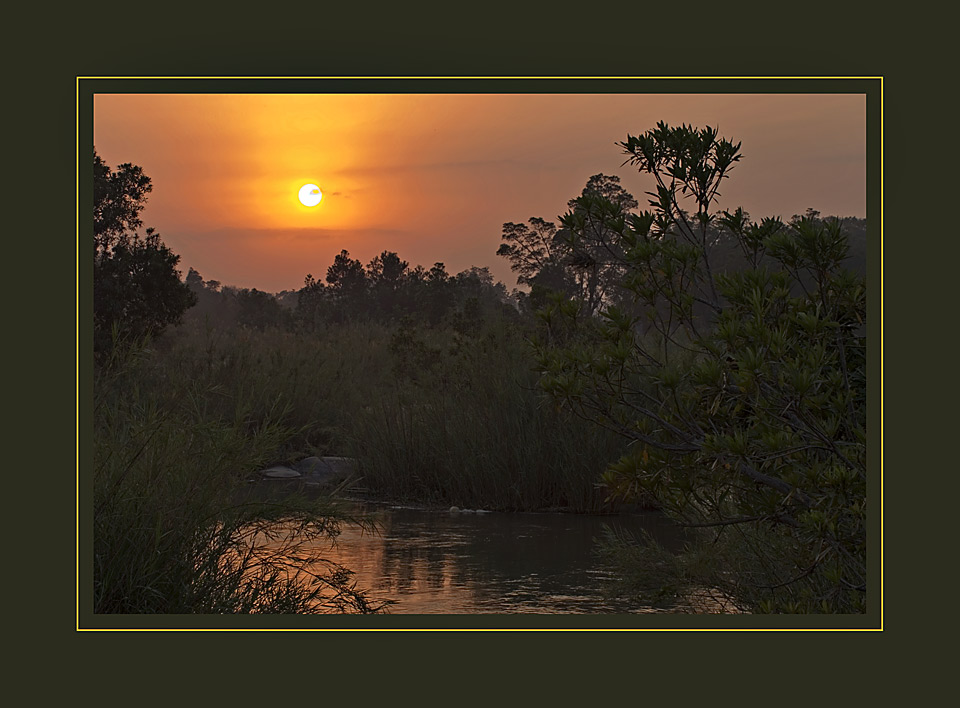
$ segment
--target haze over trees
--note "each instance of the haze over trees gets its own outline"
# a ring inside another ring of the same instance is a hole
[[[502,283],[495,282],[488,268],[472,267],[453,275],[447,272],[443,263],[437,262],[428,270],[421,266],[411,267],[394,252],[385,250],[365,265],[345,249],[336,255],[323,281],[307,273],[302,289],[274,295],[255,290],[223,286],[217,281],[204,281],[202,275],[193,268],[189,270],[186,281],[199,300],[197,306],[188,313],[188,319],[206,319],[224,325],[240,324],[262,329],[269,326],[281,326],[294,330],[315,330],[349,322],[398,323],[405,318],[432,326],[458,318],[494,315],[518,319],[517,304]]]
[[[94,335],[97,354],[153,336],[158,350],[111,373],[98,372],[98,528],[97,562],[137,565],[145,578],[165,563],[164,598],[137,595],[148,611],[267,611],[252,599],[262,588],[210,581],[196,597],[182,590],[213,543],[221,560],[239,547],[234,533],[256,516],[233,516],[213,501],[220,487],[233,488],[266,462],[312,454],[351,454],[361,460],[369,487],[388,498],[509,510],[600,511],[628,505],[660,509],[687,528],[691,542],[682,554],[667,552],[649,540],[610,535],[602,549],[619,570],[623,592],[645,597],[715,591],[740,609],[753,612],[864,612],[866,605],[866,507],[865,220],[822,216],[813,209],[784,221],[720,208],[721,186],[740,159],[739,144],[721,137],[715,129],[660,125],[619,144],[630,164],[652,180],[645,211],[614,175],[595,174],[554,222],[540,217],[503,225],[498,255],[508,260],[522,289],[510,291],[483,266],[448,274],[444,263],[416,267],[388,248],[364,264],[343,248],[318,278],[308,272],[301,288],[277,294],[207,280],[192,267],[181,282],[177,257],[139,217],[152,186],[140,167],[125,163],[113,171],[95,154]],[[122,598],[129,589],[101,570],[105,611],[132,611]],[[332,587],[349,600],[339,610],[371,610],[340,574]],[[178,518],[178,498],[188,493],[197,503],[195,517]],[[292,611],[309,611],[309,598],[290,594]]]

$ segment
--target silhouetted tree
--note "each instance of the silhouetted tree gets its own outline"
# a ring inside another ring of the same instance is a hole
[[[199,292],[205,288],[205,284],[203,279],[199,272],[194,269],[195,268],[190,267],[187,275],[184,281],[188,287],[195,292]]]
[[[383,251],[364,268],[358,260],[351,258],[348,251],[342,250],[327,271],[327,286],[308,275],[297,294],[294,319],[302,326],[313,327],[336,322],[363,320],[399,323],[408,320],[432,326],[451,324],[450,317],[457,317],[457,327],[465,328],[464,314],[474,323],[483,318],[508,312],[513,317],[517,316],[516,301],[507,292],[503,284],[495,281],[487,267],[471,267],[451,277],[442,262],[437,262],[428,270],[419,265],[412,268],[393,251]]]
[[[315,279],[311,273],[305,277],[304,286],[297,293],[295,312],[295,318],[298,323],[309,328],[318,326],[325,322],[327,318],[328,306],[327,289],[322,282]]]
[[[358,260],[351,258],[348,251],[344,249],[335,258],[333,264],[327,269],[326,280],[329,285],[329,296],[337,305],[336,318],[342,320],[357,314],[363,310],[365,305],[365,297],[369,283],[362,263]]]
[[[326,280],[335,295],[347,297],[356,295],[364,291],[368,284],[366,274],[362,263],[358,260],[351,258],[348,251],[344,248],[335,258],[333,264],[327,269]]]
[[[269,326],[282,324],[284,314],[278,301],[273,295],[259,290],[255,289],[242,289],[237,294],[237,299],[239,306],[239,323],[254,328],[263,329]]]
[[[632,501],[651,499],[690,530],[690,541],[680,558],[649,543],[611,543],[607,549],[636,578],[655,570],[666,574],[672,587],[691,592],[719,588],[741,608],[754,612],[864,612],[866,605],[866,448],[865,281],[844,267],[849,249],[840,222],[805,216],[786,226],[777,219],[749,222],[741,211],[712,213],[720,185],[739,158],[740,144],[720,138],[715,128],[670,127],[660,122],[655,129],[620,143],[633,165],[656,182],[651,212],[625,214],[624,206],[596,193],[582,195],[560,223],[578,239],[597,223],[622,253],[622,289],[635,308],[603,307],[600,317],[578,318],[579,302],[559,298],[539,314],[549,333],[561,331],[566,337],[542,337],[538,349],[541,387],[581,416],[613,430],[630,441],[630,452],[608,468],[602,480],[614,497]],[[753,267],[720,274],[711,258],[718,229],[727,229]],[[689,213],[680,208],[682,199],[695,202]]]
[[[508,222],[503,224],[502,241],[497,253],[510,261],[512,270],[518,274],[517,279],[520,284],[529,284],[542,272],[552,266],[559,266],[567,253],[565,245],[557,239],[557,228],[555,224],[538,217],[531,217],[526,224]]]
[[[114,341],[125,342],[139,339],[146,335],[159,334],[168,325],[178,323],[184,312],[197,301],[196,295],[181,279],[176,267],[181,258],[162,243],[159,233],[149,227],[144,237],[134,231],[143,224],[139,217],[152,186],[141,167],[125,162],[114,173],[94,151],[94,348],[99,354],[111,347]]]
[[[638,206],[637,200],[620,186],[620,178],[599,173],[590,177],[579,198],[569,200],[568,208],[584,217],[582,227],[574,231],[565,228],[558,232],[557,237],[566,247],[564,265],[575,274],[577,287],[583,307],[583,314],[589,316],[595,314],[621,279],[625,272],[622,263],[624,253],[613,231],[581,205],[588,200],[600,200],[609,205],[611,213],[625,215]]]
[[[141,167],[128,163],[123,163],[113,172],[94,150],[94,229],[95,247],[98,255],[109,250],[125,233],[134,232],[142,226],[139,216],[152,189],[151,180],[143,172]]]
[[[367,265],[367,276],[370,283],[375,307],[381,316],[388,317],[392,315],[405,304],[402,291],[403,286],[412,284],[408,281],[408,262],[401,260],[396,253],[385,250]]]
[[[408,262],[400,259],[397,253],[385,250],[368,264],[367,271],[369,279],[374,286],[383,285],[395,290],[399,285],[409,266]]]
[[[620,184],[620,177],[597,174],[590,177],[579,198],[568,201],[569,208],[581,214],[584,224],[578,230],[558,229],[556,224],[537,217],[530,218],[526,224],[508,222],[503,225],[502,242],[496,254],[508,259],[519,283],[532,286],[528,303],[536,309],[544,305],[550,293],[557,292],[580,299],[582,315],[588,316],[595,313],[623,274],[622,259],[623,253],[612,233],[578,204],[585,199],[602,200],[624,215],[639,204]]]
[[[434,325],[438,324],[451,309],[453,304],[451,296],[453,284],[443,262],[436,262],[426,274],[424,282],[424,291],[425,309],[429,322]]]

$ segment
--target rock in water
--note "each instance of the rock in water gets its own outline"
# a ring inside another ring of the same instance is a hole
[[[264,477],[276,479],[297,478],[301,476],[300,472],[284,466],[274,466],[262,471]]]

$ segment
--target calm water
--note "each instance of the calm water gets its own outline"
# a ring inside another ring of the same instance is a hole
[[[370,598],[395,601],[388,611],[394,614],[573,613],[625,613],[677,611],[677,608],[644,606],[606,598],[603,591],[611,576],[594,555],[594,540],[602,535],[604,525],[617,525],[638,533],[645,528],[669,548],[680,543],[678,531],[660,514],[601,516],[548,513],[455,513],[378,505],[379,530],[378,534],[346,526],[333,551],[325,548],[324,556],[354,571],[358,588],[366,590]]]

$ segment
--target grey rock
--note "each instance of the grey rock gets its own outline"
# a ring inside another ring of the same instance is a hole
[[[301,473],[288,467],[282,466],[274,466],[262,471],[264,477],[275,479],[296,478],[301,477]]]
[[[326,457],[310,456],[291,466],[277,465],[262,470],[260,474],[262,478],[280,480],[298,480],[307,487],[335,486],[352,476],[357,471],[358,467],[356,460],[351,458],[330,456]]]

